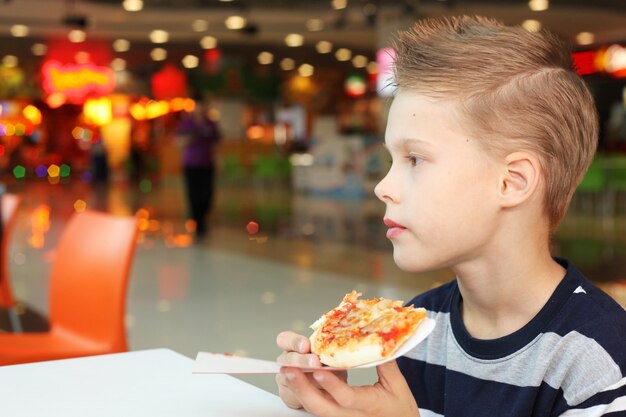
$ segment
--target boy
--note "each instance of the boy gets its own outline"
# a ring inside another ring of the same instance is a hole
[[[289,407],[302,407],[318,416],[423,416],[626,416],[626,313],[615,301],[588,282],[568,261],[550,257],[549,237],[565,214],[570,200],[594,155],[597,141],[597,120],[593,100],[582,80],[572,71],[570,54],[557,38],[547,33],[532,33],[484,18],[461,17],[418,22],[412,29],[400,34],[396,50],[395,74],[398,91],[390,108],[385,140],[393,161],[387,176],[376,186],[375,193],[386,205],[385,221],[398,267],[414,272],[449,266],[457,275],[454,281],[414,298],[409,304],[426,308],[437,324],[431,336],[406,356],[378,367],[379,382],[369,387],[351,387],[345,383],[345,375],[322,371],[306,374],[288,364],[320,364],[306,337],[285,331],[276,338],[284,352],[279,359],[285,366],[277,377],[281,398]]]

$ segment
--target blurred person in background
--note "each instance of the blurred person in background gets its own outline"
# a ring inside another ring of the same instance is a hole
[[[221,138],[219,127],[216,121],[209,116],[210,102],[198,94],[194,99],[196,103],[194,110],[182,119],[177,132],[179,141],[184,148],[182,158],[188,206],[190,216],[196,225],[196,237],[201,238],[207,234],[207,218],[211,210],[214,197],[215,179],[216,148]]]

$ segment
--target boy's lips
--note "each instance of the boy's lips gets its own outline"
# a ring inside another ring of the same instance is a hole
[[[383,221],[384,223],[388,228],[386,235],[387,238],[391,239],[397,236],[407,229],[403,226],[399,224],[388,218],[384,218]]]

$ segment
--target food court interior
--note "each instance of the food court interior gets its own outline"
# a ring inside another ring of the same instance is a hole
[[[396,268],[382,219],[385,206],[373,196],[373,187],[389,166],[383,142],[386,111],[392,96],[388,86],[392,34],[416,19],[439,15],[485,14],[533,31],[546,26],[572,43],[575,66],[593,91],[600,117],[601,135],[597,157],[575,195],[568,214],[553,239],[553,253],[570,258],[591,279],[626,307],[626,3],[622,0],[481,1],[477,0],[247,0],[2,0],[0,4],[0,167],[3,197],[20,196],[10,227],[3,227],[3,279],[10,280],[17,316],[6,307],[0,314],[0,331],[12,332],[16,316],[24,333],[48,329],[50,276],[59,240],[70,217],[89,209],[136,218],[139,231],[129,279],[124,319],[130,351],[166,347],[193,358],[198,351],[225,352],[271,360],[279,354],[274,338],[283,329],[309,334],[308,326],[353,288],[371,297],[382,296],[404,300],[454,277],[448,269],[413,275]],[[197,238],[188,214],[176,125],[194,106],[198,94],[211,103],[210,115],[219,125],[223,137],[218,148],[215,198],[207,235]],[[240,377],[268,391],[277,392],[271,375]],[[365,371],[353,377],[366,381],[373,376]],[[91,230],[84,230],[85,243]]]

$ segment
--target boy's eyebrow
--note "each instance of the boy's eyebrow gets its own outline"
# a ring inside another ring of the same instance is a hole
[[[418,146],[422,145],[428,147],[432,147],[432,143],[416,138],[406,138],[404,139],[403,139],[399,142],[398,147],[408,147],[412,145],[414,146]],[[383,145],[388,151],[389,149],[389,145],[385,142],[384,141]]]

